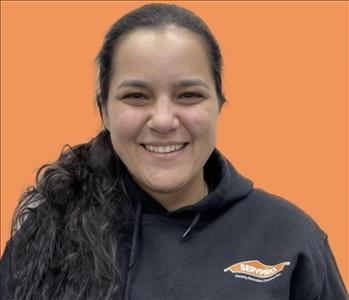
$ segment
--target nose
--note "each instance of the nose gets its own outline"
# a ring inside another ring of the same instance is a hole
[[[171,100],[171,99],[162,97],[158,99],[154,104],[151,112],[151,116],[147,124],[148,128],[149,128],[157,132],[162,134],[167,133],[176,129],[179,125],[179,121],[177,117],[175,112],[174,105]]]

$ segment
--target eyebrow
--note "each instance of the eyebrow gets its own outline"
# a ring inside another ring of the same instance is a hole
[[[186,79],[178,82],[173,85],[178,88],[183,87],[198,86],[202,86],[209,90],[210,90],[209,86],[203,80],[199,79]],[[151,85],[149,81],[139,80],[124,80],[119,84],[118,88],[125,87],[131,87],[146,88],[150,86]]]

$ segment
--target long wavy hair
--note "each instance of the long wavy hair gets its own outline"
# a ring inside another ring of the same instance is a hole
[[[121,299],[123,290],[122,281],[123,276],[121,262],[119,258],[127,212],[130,203],[124,186],[122,172],[122,163],[112,145],[109,132],[103,128],[100,133],[87,143],[64,148],[56,162],[42,166],[37,173],[35,185],[28,188],[21,197],[12,221],[11,244],[11,260],[10,289],[13,299]],[[139,28],[150,28],[155,30],[173,24],[197,34],[204,40],[220,106],[225,102],[221,81],[222,60],[219,46],[206,24],[189,10],[171,4],[147,4],[125,15],[114,24],[107,33],[102,46],[96,58],[98,74],[96,101],[101,115],[108,97],[109,83],[112,72],[114,54],[121,37]]]

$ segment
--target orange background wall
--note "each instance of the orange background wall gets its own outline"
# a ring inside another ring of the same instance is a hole
[[[230,104],[223,109],[220,123],[218,146],[243,174],[254,180],[256,186],[289,199],[312,216],[328,235],[341,272],[348,286],[348,189],[347,162],[348,38],[348,11],[346,2],[224,2],[196,1],[179,3],[193,10],[208,23],[220,43],[225,61],[224,76],[225,93]],[[11,215],[22,191],[33,182],[35,171],[40,165],[56,159],[63,145],[85,142],[99,131],[100,122],[94,105],[95,75],[94,58],[110,25],[120,16],[145,2],[78,1],[72,2],[57,2],[1,1],[1,109],[2,134],[1,187],[1,253],[9,236]]]

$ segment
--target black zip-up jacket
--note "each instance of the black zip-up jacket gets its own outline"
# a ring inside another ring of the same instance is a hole
[[[215,149],[205,166],[204,174],[210,193],[198,203],[169,212],[158,202],[152,198],[137,185],[126,170],[125,175],[125,185],[133,204],[129,210],[126,230],[129,245],[124,262],[124,300],[284,300],[288,299],[301,300],[346,300],[348,296],[328,243],[327,236],[310,217],[289,202],[262,190],[253,188],[252,182],[238,174],[234,167]],[[5,282],[9,257],[7,248],[3,258],[1,299],[7,299]]]

